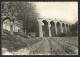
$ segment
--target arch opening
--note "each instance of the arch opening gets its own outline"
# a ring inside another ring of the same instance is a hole
[[[51,29],[50,27],[51,31],[51,35],[52,37],[56,35],[55,28],[55,24],[52,20],[50,23],[51,25]]]
[[[67,34],[68,32],[68,24],[66,24]]]
[[[67,32],[66,31],[65,28],[65,24],[63,23],[62,22],[63,33]]]
[[[60,24],[61,23],[57,22],[57,33],[60,34],[61,33],[61,29]]]
[[[44,37],[49,37],[48,25],[48,22],[45,20],[41,21],[45,24],[42,26],[43,36]]]
[[[71,29],[70,24],[69,24],[69,30]],[[70,32],[70,31],[69,32]]]

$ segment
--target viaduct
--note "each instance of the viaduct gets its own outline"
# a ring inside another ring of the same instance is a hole
[[[40,18],[38,19],[39,29],[39,37],[52,37],[59,34],[60,33],[66,33],[70,32],[70,26],[71,24],[70,23],[57,20],[48,19]]]

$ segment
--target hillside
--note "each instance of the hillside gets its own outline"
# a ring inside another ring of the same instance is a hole
[[[54,55],[69,54],[77,54],[78,52],[78,38],[76,37],[69,37],[71,38],[67,37],[50,37],[38,38],[40,37],[32,38],[25,38],[18,35],[14,36],[16,35],[11,36],[13,35],[7,34],[4,33],[1,38],[2,44],[2,48],[6,48],[9,52],[15,55],[30,55],[35,54],[36,55],[40,54],[45,55],[49,54]],[[4,53],[3,49],[2,52],[3,53]]]

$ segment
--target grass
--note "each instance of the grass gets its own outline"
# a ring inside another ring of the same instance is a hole
[[[56,48],[51,48],[54,49],[53,52],[54,54],[54,51],[57,47],[58,49],[58,50],[62,51],[61,48],[67,53],[64,54],[76,54],[75,49],[75,47],[78,47],[78,44],[77,39],[76,41],[74,37],[70,38],[66,38],[65,37],[61,38],[51,38],[51,41],[54,42],[55,42],[56,46],[55,44]],[[63,52],[59,53],[59,54],[63,54],[65,52],[61,53]],[[54,47],[54,44],[51,45]],[[57,50],[56,51],[57,53]]]
[[[24,37],[18,36],[7,34],[4,33],[1,38],[2,46],[4,48],[6,48],[10,51],[15,51],[22,48],[27,47],[28,47],[33,44],[41,40],[41,37],[40,39],[38,38],[30,38],[32,39],[27,38],[25,39]]]

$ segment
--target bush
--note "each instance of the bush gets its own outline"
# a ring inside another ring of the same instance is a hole
[[[10,51],[14,50],[14,51],[26,46],[28,44],[24,43],[28,41],[25,39],[24,41],[21,36],[21,39],[20,37],[16,37],[12,35],[2,35],[1,39],[2,41],[2,47],[4,47],[8,49]],[[25,42],[25,40],[26,40],[26,41]]]
[[[28,34],[30,35],[28,36],[31,36],[33,39],[36,35],[36,33],[32,32]]]
[[[68,35],[65,33],[61,33],[57,35],[60,37],[64,37]]]
[[[35,38],[25,39],[24,37],[18,36],[8,34],[4,35],[4,33],[1,38],[2,46],[2,47],[6,48],[10,51],[15,51],[25,47],[28,47],[35,43],[40,41],[42,38],[37,38],[33,39]]]
[[[3,33],[10,34],[10,31],[3,29]]]
[[[70,33],[72,37],[73,36],[78,36],[78,33],[75,31],[74,31]]]
[[[14,35],[19,35],[19,32],[14,32]]]
[[[22,37],[27,38],[27,35],[18,34]]]

